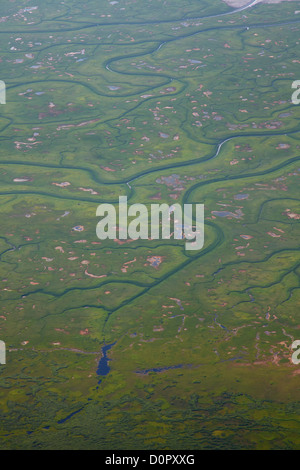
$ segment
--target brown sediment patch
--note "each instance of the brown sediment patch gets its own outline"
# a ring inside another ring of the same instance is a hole
[[[164,331],[164,328],[160,326],[154,326],[153,328],[153,332],[160,332]]]
[[[89,333],[89,331],[87,327],[85,330],[80,330],[80,335],[88,335]]]
[[[290,218],[292,219],[299,220],[300,218],[300,214],[295,213],[290,210],[291,209],[286,209],[284,213],[286,215]]]
[[[121,271],[127,273],[127,272],[129,265],[135,262],[136,262],[136,257],[132,260],[124,263],[123,268],[122,266]]]
[[[130,239],[122,241],[118,239],[114,239],[114,243],[115,242],[119,245],[121,245],[132,242],[136,241],[137,240],[131,239]]]
[[[86,275],[90,277],[99,279],[105,277],[106,277],[108,276],[104,274],[104,275],[97,276],[97,275],[90,274],[87,270],[86,268],[85,273]]]
[[[22,178],[14,178],[13,181],[19,183],[25,182],[29,182],[33,181],[33,178],[28,177],[24,177]]]
[[[274,232],[267,232],[267,234],[274,238],[282,237],[281,236],[281,235],[273,233]]]
[[[154,195],[149,198],[152,200],[160,200],[161,198],[161,192],[159,192]]]
[[[59,328],[55,328],[55,331],[69,335],[70,333],[64,329]]]
[[[115,169],[111,169],[110,167],[101,166],[101,167],[103,170],[112,172],[117,171]]]
[[[152,257],[148,257],[147,260],[150,264],[153,267],[158,268],[161,263],[162,263],[163,259],[163,257],[161,256],[150,256]]]

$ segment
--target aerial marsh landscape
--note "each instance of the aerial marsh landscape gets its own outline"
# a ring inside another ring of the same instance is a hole
[[[2,220],[0,238],[0,338],[6,345],[6,362],[0,365],[0,449],[98,449],[284,450],[300,448],[299,396],[300,365],[292,362],[293,342],[300,339],[300,254],[299,247],[300,105],[292,104],[293,82],[300,79],[300,1],[165,0],[69,1],[22,0],[3,5],[0,20],[0,78],[6,85],[6,102],[0,103],[0,195]],[[204,204],[204,246],[198,250],[186,250],[184,239],[99,239],[96,233],[98,204],[117,204],[124,195],[130,204],[142,204],[149,209],[154,204]]]

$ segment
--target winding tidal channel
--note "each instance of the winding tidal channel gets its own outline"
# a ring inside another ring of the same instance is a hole
[[[21,165],[29,167],[38,167],[48,169],[62,169],[86,172],[95,183],[104,186],[122,186],[122,190],[127,194],[129,201],[135,193],[134,185],[142,177],[164,171],[195,165],[215,159],[219,155],[226,143],[237,138],[281,136],[292,135],[298,133],[298,129],[294,129],[288,132],[265,131],[242,134],[231,134],[219,141],[211,142],[212,150],[210,154],[199,158],[172,164],[167,164],[154,168],[150,168],[124,179],[109,181],[94,171],[85,167],[66,165],[62,163],[58,165],[35,162],[31,162],[12,160],[1,160],[2,165]],[[202,250],[195,254],[186,256],[185,261],[159,278],[150,283],[146,283],[128,280],[111,280],[107,279],[91,287],[69,288],[58,294],[44,289],[35,289],[19,298],[41,294],[50,295],[56,298],[63,296],[71,291],[84,291],[90,289],[96,289],[110,283],[122,283],[142,288],[139,293],[122,302],[116,307],[112,309],[106,309],[107,316],[104,328],[104,340],[105,338],[105,330],[108,318],[119,310],[147,293],[191,264],[210,253],[222,244],[225,239],[224,232],[218,224],[208,219],[205,223],[213,229],[214,237]],[[242,25],[223,26],[219,25],[191,33],[174,37],[158,43],[147,51],[132,55],[128,54],[107,60],[103,67],[113,75],[116,74],[126,76],[135,75],[135,72],[122,72],[114,68],[114,64],[124,59],[131,59],[152,54],[160,50],[169,43],[192,37],[208,31],[216,31],[224,29],[231,29],[244,31],[246,27]],[[213,178],[209,180],[195,183],[184,193],[183,203],[193,202],[194,193],[199,187],[230,181],[234,181],[271,174],[281,169],[286,168],[300,160],[300,154],[264,170],[258,170],[238,175],[233,175]],[[37,195],[76,201],[87,201],[91,204],[98,204],[102,202],[107,202],[106,199],[94,201],[87,197],[72,196],[53,194],[43,191],[21,190],[12,190],[10,191],[1,191],[0,195]],[[101,351],[102,356],[99,362],[97,372],[99,379],[98,386],[110,370],[108,352],[116,343],[117,339],[113,344],[104,344]],[[215,19],[234,14],[253,8],[257,5],[258,0],[254,0],[243,7],[222,14],[203,17],[184,18],[185,21]],[[63,28],[59,31],[78,31],[101,25],[109,27],[109,24],[94,23],[89,25],[83,25],[76,28]],[[136,109],[147,101],[155,100],[159,96],[153,96],[120,115],[118,119],[122,118]],[[164,82],[158,86],[171,84],[175,78],[162,74],[155,74],[155,77],[160,77]],[[0,258],[7,252],[21,249],[23,245],[17,247],[11,244],[7,239],[2,238],[10,247],[0,253]],[[146,22],[125,22],[126,26],[132,24],[137,25],[163,23],[164,21]],[[287,24],[287,22],[263,24],[265,28]],[[62,423],[69,419],[85,407],[81,408],[60,421]],[[261,28],[262,24],[249,24],[246,28]],[[97,91],[82,81],[82,85],[87,86],[94,93],[102,95]],[[143,72],[139,76],[145,75],[145,80],[154,74]],[[216,316],[214,320],[221,328],[226,329],[224,325],[219,324]],[[282,249],[272,253],[269,257],[286,250]],[[231,264],[243,263],[248,260],[242,259]],[[219,275],[225,265],[214,274]],[[176,20],[169,20],[164,22],[176,23]],[[186,86],[182,80],[182,88],[178,93]],[[156,87],[149,87],[147,91],[155,89]],[[128,97],[137,94],[129,92]],[[300,23],[299,19],[291,23]],[[37,30],[32,30],[31,33],[37,33]],[[11,85],[10,89],[19,85]],[[81,307],[88,307],[84,303]],[[44,28],[41,32],[47,32]],[[98,308],[95,304],[91,306]],[[49,30],[50,34],[54,30]],[[262,205],[268,202],[264,201]],[[176,78],[177,82],[181,81]]]

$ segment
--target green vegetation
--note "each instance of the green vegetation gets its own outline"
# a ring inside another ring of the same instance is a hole
[[[235,13],[222,0],[89,1],[85,3],[37,0],[32,11],[26,0],[4,6],[1,23],[0,77],[7,85],[7,105],[0,105],[0,169],[2,221],[0,236],[0,337],[7,345],[7,365],[0,365],[1,449],[298,449],[300,444],[299,405],[299,367],[291,362],[291,343],[300,338],[298,309],[300,304],[299,201],[300,151],[299,125],[300,107],[291,104],[292,82],[300,78],[297,51],[300,40],[300,2],[263,5]],[[185,251],[183,240],[100,241],[96,236],[96,208],[101,202],[118,203],[119,195],[127,195],[129,203],[203,203],[205,207],[205,245],[201,251]],[[97,374],[103,346],[111,344],[108,375]]]

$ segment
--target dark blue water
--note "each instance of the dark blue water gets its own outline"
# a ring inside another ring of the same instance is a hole
[[[101,350],[102,354],[102,356],[98,364],[97,373],[96,371],[97,375],[98,375],[102,377],[107,375],[110,371],[109,363],[109,359],[107,356],[107,352],[117,343],[111,343],[113,344],[103,346]],[[84,407],[81,407],[81,408],[68,415],[67,417],[62,419],[58,421],[58,424],[61,424],[65,422],[81,411],[82,411]],[[102,379],[98,380],[98,385],[101,383]],[[89,401],[92,399],[88,399]]]
[[[113,344],[103,346],[102,351],[101,349],[102,355],[102,356],[99,362],[96,374],[102,377],[108,375],[109,371],[110,373],[109,360],[111,360],[107,357],[107,353],[116,343],[117,342],[111,343]],[[98,386],[101,383],[102,379],[101,378],[98,382]]]
[[[108,364],[109,362],[109,358],[107,357],[107,353],[112,347],[117,342],[111,343],[113,344],[103,346],[101,350],[102,354],[102,356],[98,364],[98,367],[96,372],[97,374],[98,375],[102,377],[108,375],[109,371],[110,373],[110,368]],[[61,424],[65,422],[84,409],[84,406],[79,409],[73,412],[64,418],[58,421],[59,422],[56,423]],[[101,383],[102,379],[98,380],[98,385]],[[43,429],[49,429],[49,426],[47,426]],[[90,398],[88,398],[88,402],[89,401],[93,400]]]
[[[237,356],[235,357],[221,360],[220,362],[224,362],[233,361],[237,360],[244,359],[244,356]]]
[[[58,422],[56,423],[61,424],[65,422],[71,418],[73,416],[81,411],[84,407],[83,407],[78,410],[72,413],[65,418],[58,421]]]
[[[183,366],[182,364],[178,364],[180,365],[168,366],[169,367],[154,368],[138,371],[136,371],[136,373],[141,374],[146,374],[150,372],[162,372],[167,370],[174,369],[182,368]]]

